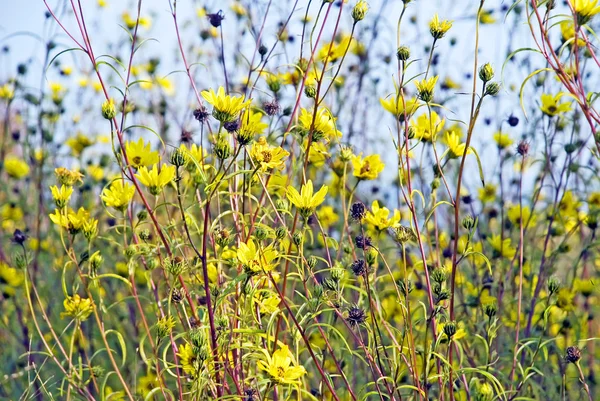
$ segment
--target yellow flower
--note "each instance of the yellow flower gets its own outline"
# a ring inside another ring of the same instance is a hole
[[[315,167],[320,167],[324,165],[327,160],[330,156],[328,152],[328,147],[325,143],[319,142],[312,142],[309,152],[309,163]],[[304,150],[308,145],[308,140],[305,141],[303,148]]]
[[[255,136],[263,133],[268,126],[268,124],[262,122],[262,113],[255,113],[251,110],[247,109],[243,114],[241,118],[239,131],[237,135],[237,138],[241,145],[245,145],[249,143]]]
[[[77,293],[73,296],[69,296],[65,299],[63,303],[65,312],[61,313],[61,318],[68,317],[76,319],[80,321],[85,321],[93,311],[94,306],[91,299],[85,298],[81,298]]]
[[[507,135],[509,134],[498,131],[493,136],[493,138],[497,145],[499,149],[504,149],[512,145],[515,142]]]
[[[159,156],[158,151],[152,151],[150,142],[145,143],[143,139],[141,138],[136,142],[127,141],[125,145],[125,151],[126,151],[128,160],[131,166],[137,169],[143,166],[147,167],[148,166],[155,164],[159,162]]]
[[[254,142],[250,150],[250,156],[255,163],[260,166],[262,171],[266,171],[270,169],[283,169],[285,166],[285,159],[290,153],[279,147],[273,147],[267,144],[265,137],[260,137],[258,141]]]
[[[96,143],[87,136],[80,132],[78,132],[76,136],[67,139],[66,144],[72,149],[74,156],[78,157],[87,148]]]
[[[258,291],[254,293],[253,301],[258,307],[261,313],[266,314],[272,314],[279,310],[279,305],[281,301],[280,297],[277,294],[270,291]]]
[[[194,351],[194,348],[190,343],[180,344],[177,355],[179,358],[179,362],[183,368],[184,372],[194,378],[197,373],[199,367],[197,363],[198,359]]]
[[[574,300],[575,294],[568,288],[562,288],[557,292],[556,306],[565,311],[573,311],[575,308],[575,304]]]
[[[321,207],[317,214],[318,219],[321,224],[326,231],[329,227],[339,221],[339,215],[335,211],[333,207],[328,205],[324,205],[326,206]]]
[[[27,163],[21,159],[13,156],[6,156],[4,163],[4,167],[8,175],[13,178],[17,179],[21,179],[29,174],[29,167]]]
[[[479,20],[481,24],[492,24],[496,22],[496,19],[492,14],[491,10],[482,10],[479,17]]]
[[[162,168],[158,171],[157,165],[154,165],[150,171],[145,167],[141,167],[136,175],[142,184],[148,187],[153,195],[158,195],[163,189],[167,185],[175,178],[175,166],[168,166],[163,164]]]
[[[303,366],[296,366],[292,358],[293,356],[287,345],[282,345],[271,357],[266,350],[263,350],[266,359],[258,361],[258,367],[262,370],[266,371],[270,376],[272,381],[281,384],[299,384],[300,380],[299,379],[307,372]]]
[[[72,194],[73,190],[72,186],[67,186],[61,185],[60,189],[55,185],[50,187],[51,192],[56,205],[58,208],[62,208],[66,206],[69,201]]]
[[[55,168],[55,174],[59,183],[67,186],[71,186],[77,183],[83,183],[83,174],[78,171],[74,171],[67,169],[63,167]]]
[[[265,248],[258,248],[253,240],[250,240],[246,243],[241,243],[237,251],[237,258],[247,272],[253,274],[264,272],[268,272],[274,269],[277,263],[274,261],[278,257],[278,253],[271,244]]]
[[[424,79],[420,81],[415,81],[415,85],[417,89],[419,99],[423,100],[424,102],[428,103],[432,101],[436,84],[439,76],[435,76],[427,79]]]
[[[509,207],[507,211],[507,216],[510,221],[515,225],[520,225],[521,219],[521,211],[519,205],[514,205]],[[531,210],[528,206],[524,206],[522,210],[523,220],[523,225],[528,224],[530,227],[535,225],[536,219],[535,215],[532,216]]]
[[[441,85],[443,89],[460,89],[461,87],[460,83],[457,82],[453,80],[450,76],[446,76],[446,77]]]
[[[387,98],[388,99],[380,98],[380,103],[384,108],[387,111],[398,118],[406,116],[408,119],[418,108],[418,100],[413,98],[404,100],[404,105],[401,97],[394,95]]]
[[[163,89],[166,95],[171,96],[175,94],[175,88],[172,81],[167,77],[156,77],[155,80],[159,87]]]
[[[445,141],[448,147],[448,154],[450,158],[457,158],[462,157],[465,153],[466,144],[460,142],[460,136],[452,131],[445,133]],[[472,152],[471,148],[469,147],[466,152],[467,154],[471,154]]]
[[[286,195],[288,199],[299,211],[302,216],[306,218],[313,214],[315,210],[325,199],[328,190],[328,186],[322,186],[320,190],[313,195],[313,184],[311,180],[308,180],[302,187],[300,193],[294,188],[290,186],[287,190]]]
[[[484,187],[479,189],[479,199],[484,203],[491,202],[495,200],[496,194],[496,186],[492,184],[486,184]]]
[[[435,139],[437,135],[443,128],[445,124],[445,119],[440,119],[439,115],[435,111],[431,111],[431,119],[427,114],[423,114],[415,120],[411,121],[411,125],[415,131],[415,137],[420,140],[426,142],[431,142]]]
[[[103,201],[107,207],[112,207],[120,211],[124,211],[127,207],[131,201],[135,193],[135,188],[131,185],[127,183],[122,179],[117,179],[111,183],[110,187],[103,190],[101,197]]]
[[[389,217],[390,211],[387,207],[380,207],[379,203],[376,199],[371,206],[371,210],[366,212],[365,221],[366,223],[373,226],[377,230],[381,232],[391,227],[395,227],[399,225],[401,218],[400,211],[394,209],[394,213],[391,218]]]
[[[569,111],[571,110],[571,102],[563,103],[559,103],[560,98],[565,94],[561,92],[556,95],[546,94],[541,94],[541,100],[542,104],[540,107],[541,111],[545,114],[552,117]]]
[[[13,203],[7,202],[2,207],[0,210],[0,215],[1,227],[5,232],[9,232],[14,231],[15,228],[23,228],[24,222],[23,220],[24,214],[23,210],[20,207]]]
[[[72,233],[77,233],[83,228],[85,223],[89,220],[89,213],[82,207],[76,212],[70,208],[65,212],[61,210],[56,209],[54,213],[49,215],[50,220],[57,225],[62,227],[68,230]]]
[[[362,152],[352,158],[353,171],[353,175],[358,178],[362,180],[373,180],[377,178],[379,174],[383,171],[385,165],[381,160],[378,154],[369,155],[362,159]]]
[[[214,118],[223,123],[232,121],[237,118],[240,112],[251,103],[251,99],[246,101],[244,96],[232,96],[226,95],[223,87],[219,87],[216,93],[213,89],[202,91],[202,96],[207,102],[213,106],[213,113]]]
[[[87,167],[87,171],[89,175],[93,180],[98,182],[102,180],[104,177],[104,170],[101,166],[91,165]]]
[[[578,24],[581,25],[586,24],[592,17],[600,12],[600,6],[597,4],[599,0],[572,0],[571,3],[572,5],[578,20]]]
[[[357,22],[363,20],[369,9],[369,7],[368,3],[364,0],[359,0],[354,7],[352,11],[352,17],[356,23]]]
[[[337,128],[335,124],[336,120],[332,115],[329,110],[324,108],[318,109],[314,119],[314,128],[313,125],[313,118],[314,112],[313,110],[309,111],[303,108],[300,110],[299,121],[300,129],[303,134],[308,134],[313,127],[312,133],[313,140],[318,141],[322,139],[328,142],[339,138],[343,135]]]
[[[568,19],[560,23],[560,27],[563,40],[566,42],[575,38],[575,28],[574,23],[572,19]],[[577,42],[577,46],[582,47],[586,45],[585,40],[579,35]]]
[[[516,253],[516,249],[511,246],[511,239],[507,238],[501,239],[501,235],[496,235],[487,238],[488,244],[490,244],[497,255],[510,259],[514,257]]]
[[[50,89],[50,93],[52,101],[56,104],[57,104],[61,103],[64,97],[66,90],[60,83],[56,82],[51,82],[49,83]]]
[[[238,1],[234,1],[232,5],[230,7],[237,17],[240,18],[246,15],[247,14],[246,10],[242,4]]]
[[[5,85],[0,86],[0,99],[3,99],[9,101],[14,98],[14,90],[13,86],[8,83],[4,84]]]
[[[15,268],[11,267],[4,262],[0,261],[0,282],[4,282],[9,286],[17,288],[21,286],[24,280],[24,274],[20,271]]]
[[[429,27],[430,25],[430,32],[434,39],[441,39],[447,32],[452,26],[452,21],[444,20],[440,21],[437,12],[430,22]]]

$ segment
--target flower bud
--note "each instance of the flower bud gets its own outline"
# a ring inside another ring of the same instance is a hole
[[[356,23],[364,19],[368,11],[369,7],[366,1],[362,0],[359,0],[352,10],[352,18],[353,18],[355,23]]]
[[[485,91],[485,95],[495,96],[499,93],[500,89],[500,84],[496,82],[490,82],[487,86]]]
[[[108,99],[103,102],[101,110],[102,110],[102,115],[105,119],[109,120],[113,119],[116,115],[116,110],[115,105],[113,99]]]
[[[494,71],[490,63],[487,63],[480,67],[479,72],[479,77],[482,81],[486,83],[492,80],[494,76]]]
[[[397,53],[396,53],[398,60],[403,61],[407,61],[410,57],[410,48],[407,46],[401,46],[397,49]]]

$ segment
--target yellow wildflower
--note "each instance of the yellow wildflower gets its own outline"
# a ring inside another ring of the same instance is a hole
[[[313,194],[313,184],[311,180],[308,180],[302,187],[300,193],[290,185],[287,190],[286,195],[289,201],[299,210],[300,214],[306,218],[313,214],[315,210],[325,199],[328,190],[328,186],[322,186],[320,190],[317,193]]]
[[[78,171],[70,170],[63,167],[55,168],[55,174],[59,183],[67,186],[71,186],[77,183],[83,183],[83,174]]]
[[[439,77],[435,76],[427,79],[424,79],[420,81],[415,81],[415,86],[416,86],[419,99],[429,104],[433,99],[434,92],[437,81]]]
[[[163,164],[160,172],[155,164],[150,171],[144,166],[139,169],[136,176],[143,185],[147,186],[153,195],[158,195],[163,189],[167,185],[175,178],[175,166],[168,166]]]
[[[84,150],[92,145],[96,142],[92,140],[87,136],[80,132],[78,132],[75,136],[67,139],[65,143],[71,148],[74,156],[79,157]]]
[[[254,142],[250,150],[250,156],[255,163],[260,166],[262,171],[266,171],[272,169],[283,169],[285,166],[285,159],[290,153],[280,147],[273,147],[268,144],[265,137],[260,137],[258,141]]]
[[[277,263],[274,261],[278,257],[278,253],[271,244],[265,248],[257,247],[253,240],[250,240],[246,243],[241,243],[237,251],[237,258],[247,272],[253,274],[264,272],[268,272],[274,269]]]
[[[600,12],[600,7],[598,4],[598,0],[572,0],[571,3],[572,5],[578,20],[578,24],[581,25],[585,24],[590,21],[592,17]]]
[[[415,133],[415,137],[420,140],[426,142],[431,142],[436,139],[437,134],[442,130],[446,120],[444,119],[440,119],[439,115],[435,111],[431,111],[431,119],[427,114],[423,114],[415,120],[411,121],[411,125],[414,129]]]
[[[430,28],[430,32],[434,39],[442,39],[447,32],[452,26],[452,21],[444,20],[440,21],[437,12],[430,22],[429,26]]]
[[[20,179],[28,175],[30,170],[28,165],[26,162],[19,158],[10,155],[5,157],[4,163],[4,167],[6,171],[9,176],[16,179]]]
[[[289,349],[286,345],[282,345],[271,357],[266,350],[263,350],[266,359],[258,361],[258,367],[262,370],[266,371],[270,376],[272,381],[281,384],[299,384],[299,379],[307,372],[303,366],[297,366],[293,361],[293,356]]]
[[[117,179],[111,183],[110,187],[103,190],[101,197],[103,201],[107,207],[112,207],[120,211],[124,211],[127,207],[131,201],[135,193],[135,188],[131,185],[127,183],[122,179]]]
[[[219,87],[216,93],[213,89],[202,91],[202,96],[207,102],[213,106],[213,117],[222,123],[229,122],[235,120],[241,111],[251,103],[251,100],[245,100],[244,96],[232,96],[226,95],[223,87]]]
[[[147,167],[151,165],[155,164],[159,162],[159,155],[158,151],[152,151],[150,142],[146,143],[141,137],[137,142],[127,141],[125,145],[125,149],[127,156],[129,162],[131,166],[137,169],[141,167]]]
[[[312,133],[313,140],[318,141],[322,139],[328,142],[339,138],[343,135],[337,128],[335,123],[336,119],[332,115],[329,110],[324,108],[318,109],[316,116],[313,110],[309,111],[303,108],[301,108],[299,116],[299,123],[300,129],[303,134],[308,134],[313,127]],[[313,115],[315,116],[314,121],[314,127],[313,124]]]
[[[404,103],[401,97],[394,95],[387,98],[388,99],[380,98],[380,103],[384,108],[387,111],[398,118],[403,118],[405,114],[408,119],[419,107],[418,100],[413,98],[409,99],[404,99]]]
[[[509,136],[507,133],[504,133],[500,131],[497,131],[493,136],[493,138],[497,145],[499,149],[504,149],[512,145],[514,142]]]
[[[3,99],[9,101],[13,99],[14,97],[14,90],[13,86],[8,83],[5,84],[1,86],[0,87],[0,99]]]
[[[565,94],[561,92],[556,95],[546,94],[541,94],[541,104],[540,108],[543,113],[551,117],[567,112],[571,110],[571,102],[559,103],[560,98]]]
[[[384,207],[380,207],[379,202],[377,200],[372,201],[371,210],[367,211],[364,221],[368,224],[373,226],[377,231],[382,232],[386,230],[391,227],[395,227],[399,225],[401,218],[400,211],[394,210],[393,216],[389,218],[390,212],[389,208]]]
[[[465,153],[466,144],[460,142],[460,136],[452,131],[445,133],[445,141],[448,147],[448,155],[450,159],[462,157]],[[473,150],[469,147],[466,152],[466,154],[471,154]]]
[[[488,237],[487,241],[492,247],[495,253],[499,256],[511,259],[515,256],[516,252],[515,248],[511,246],[511,238],[506,238],[502,239],[500,235],[495,235],[491,237]]]
[[[367,156],[363,159],[362,156],[362,152],[352,158],[353,172],[354,176],[360,179],[368,180],[372,180],[377,179],[378,175],[383,171],[385,165],[381,160],[379,155],[375,154]]]
[[[61,318],[68,317],[81,321],[85,321],[93,311],[94,306],[92,300],[88,298],[81,298],[77,293],[73,296],[69,296],[65,299],[63,303],[65,312],[61,313]]]
[[[72,186],[61,185],[60,189],[55,185],[50,187],[51,192],[56,205],[58,208],[62,208],[66,206],[69,201],[71,196],[73,192]]]

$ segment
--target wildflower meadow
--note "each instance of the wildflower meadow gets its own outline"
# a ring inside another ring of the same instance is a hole
[[[3,2],[0,30],[0,400],[40,400],[439,401],[600,401],[600,239],[596,238],[600,217],[600,64],[600,4],[598,0],[27,0]]]

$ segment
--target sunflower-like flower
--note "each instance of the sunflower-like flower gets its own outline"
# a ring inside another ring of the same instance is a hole
[[[63,303],[65,311],[61,313],[61,318],[69,317],[81,321],[85,321],[93,311],[94,306],[92,300],[88,298],[81,298],[77,293],[73,296],[69,296],[65,299]]]
[[[241,111],[251,103],[251,100],[245,100],[245,96],[232,96],[226,95],[223,87],[219,87],[216,93],[213,89],[202,91],[202,96],[207,102],[213,106],[213,117],[222,123],[233,121],[238,117]]]
[[[446,20],[440,21],[438,14],[436,13],[430,22],[430,32],[434,39],[438,40],[444,37],[447,32],[452,26],[452,21]]]
[[[362,152],[352,158],[353,171],[353,175],[358,178],[364,180],[373,180],[377,178],[379,174],[383,171],[385,165],[381,160],[379,155],[375,154],[367,156],[363,159],[362,156]]]
[[[260,137],[258,141],[254,142],[250,150],[250,156],[255,163],[260,166],[262,171],[266,171],[270,169],[282,169],[285,165],[284,160],[290,153],[280,147],[273,147],[268,144],[265,137]]]
[[[541,104],[540,108],[543,113],[551,117],[556,116],[571,110],[571,102],[559,103],[561,98],[565,94],[561,92],[555,95],[547,94],[541,94]]]
[[[67,186],[63,185],[59,188],[55,185],[50,187],[51,192],[56,205],[58,208],[62,208],[67,205],[73,192],[72,186]]]
[[[488,242],[492,247],[494,251],[495,255],[503,257],[508,259],[512,259],[516,254],[516,250],[511,244],[511,238],[506,238],[502,239],[500,235],[495,235],[488,238]]]
[[[600,7],[598,4],[598,0],[572,0],[571,4],[577,17],[578,24],[581,25],[585,24],[591,20],[596,14],[600,13]]]
[[[445,124],[445,119],[441,119],[436,112],[432,111],[430,118],[427,114],[423,114],[415,120],[411,121],[411,125],[415,131],[415,137],[419,139],[424,142],[430,142],[434,141],[436,136],[443,128]]]
[[[466,144],[461,142],[458,134],[453,131],[449,131],[445,133],[444,139],[448,147],[448,154],[449,158],[453,159],[461,157],[465,154]],[[472,150],[470,147],[466,150],[466,154],[472,154]]]
[[[82,230],[84,224],[88,221],[90,217],[89,213],[82,207],[76,212],[70,208],[65,212],[56,208],[54,213],[49,215],[50,220],[57,225],[68,230],[70,233],[75,234]]]
[[[19,179],[23,178],[29,174],[29,167],[27,163],[21,159],[13,156],[7,156],[4,161],[4,167],[8,175],[13,178]]]
[[[386,230],[392,227],[395,227],[399,225],[401,218],[400,210],[395,210],[391,218],[390,215],[390,210],[385,207],[380,207],[379,203],[376,199],[371,206],[371,211],[367,211],[364,220],[367,224],[372,225],[377,231],[381,232]]]
[[[95,141],[91,139],[87,136],[80,132],[78,132],[74,137],[70,137],[65,143],[70,147],[72,151],[74,156],[78,157],[87,148],[95,144]]]
[[[106,206],[115,208],[120,211],[125,210],[131,201],[133,197],[135,192],[135,188],[131,185],[125,182],[121,179],[117,179],[111,183],[110,187],[103,190],[101,197]]]
[[[493,136],[494,141],[495,141],[498,148],[500,149],[504,149],[512,145],[514,142],[509,136],[507,133],[504,133],[500,131],[497,131]]]
[[[175,176],[175,166],[168,166],[163,164],[159,172],[157,165],[154,165],[150,171],[145,167],[141,167],[136,175],[142,184],[149,188],[150,192],[154,195],[158,195],[163,189],[167,185],[172,182]]]
[[[256,136],[263,133],[268,126],[269,125],[261,121],[263,114],[261,113],[256,113],[249,109],[247,109],[243,114],[240,121],[240,126],[237,135],[237,139],[241,146],[246,145]]]
[[[409,99],[405,99],[403,103],[402,98],[395,95],[389,97],[386,99],[380,97],[380,103],[384,108],[385,110],[389,112],[393,115],[398,118],[403,118],[405,114],[408,119],[419,107],[418,100],[413,98]]]
[[[300,112],[299,121],[300,128],[302,133],[306,134],[310,132],[313,127],[312,134],[314,141],[324,140],[327,142],[340,138],[342,134],[336,127],[335,119],[328,109],[323,108],[319,109],[315,116],[314,111],[310,111],[303,108]],[[313,125],[313,114],[315,117],[314,120],[314,128]]]
[[[193,377],[197,374],[198,366],[198,359],[195,351],[193,346],[190,343],[180,344],[177,355],[179,358],[179,362],[183,368],[184,372],[189,375]]]
[[[55,168],[55,174],[59,183],[68,186],[72,186],[76,184],[82,184],[84,175],[78,171],[73,171],[63,167]]]
[[[258,367],[268,373],[272,381],[279,384],[299,384],[300,380],[299,380],[306,372],[305,367],[296,365],[293,360],[293,356],[286,344],[284,345],[274,352],[272,356],[266,350],[262,350],[265,355],[265,359],[258,362]]]
[[[435,86],[439,77],[435,76],[419,81],[414,81],[417,89],[419,99],[423,100],[424,102],[429,103],[433,100],[434,90],[435,90]]]
[[[264,291],[256,291],[252,301],[257,305],[259,309],[262,314],[272,314],[279,309],[279,305],[281,301],[280,297],[275,293],[266,290]]]
[[[146,143],[141,137],[137,142],[127,141],[125,145],[125,149],[127,156],[129,162],[131,166],[137,169],[141,167],[146,167],[155,164],[159,162],[159,156],[158,151],[152,151],[150,142]]]
[[[272,271],[276,265],[275,259],[278,257],[278,253],[271,244],[265,248],[259,248],[253,240],[250,240],[246,243],[241,243],[237,251],[237,258],[244,268],[249,274],[255,274]]]
[[[328,187],[323,185],[318,192],[314,194],[313,185],[312,181],[308,180],[302,187],[300,193],[294,188],[290,186],[287,190],[286,195],[288,199],[299,211],[302,216],[306,218],[313,214],[317,207],[323,202],[328,191]]]

